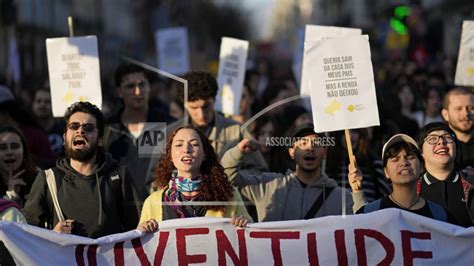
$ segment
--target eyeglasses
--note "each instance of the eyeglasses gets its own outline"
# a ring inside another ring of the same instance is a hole
[[[453,135],[449,134],[445,134],[441,135],[428,135],[425,139],[425,141],[429,144],[437,144],[442,137],[442,141],[448,143],[453,143],[455,139]]]
[[[148,82],[144,81],[141,81],[137,83],[128,83],[123,85],[123,87],[125,91],[130,93],[134,91],[137,86],[140,88],[138,89],[145,90],[143,89],[147,88]]]
[[[93,124],[89,123],[82,124],[77,122],[72,122],[67,125],[67,128],[74,131],[78,130],[81,126],[85,132],[89,133],[93,132],[96,128],[97,127]]]

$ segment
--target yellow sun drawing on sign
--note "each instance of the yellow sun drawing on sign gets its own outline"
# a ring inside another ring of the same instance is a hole
[[[466,69],[466,71],[469,76],[473,76],[474,74],[474,67],[470,67]]]
[[[356,107],[354,105],[350,104],[347,108],[349,112],[352,112],[356,110]]]
[[[72,92],[71,90],[68,90],[65,95],[64,95],[62,99],[64,103],[70,104],[68,103],[70,103],[74,100],[75,96]]]

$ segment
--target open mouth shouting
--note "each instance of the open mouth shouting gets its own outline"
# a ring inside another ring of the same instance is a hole
[[[410,167],[405,167],[401,169],[398,173],[400,175],[413,175],[414,173],[413,169]]]
[[[184,156],[181,158],[181,162],[183,162],[185,164],[190,165],[194,163],[195,162],[195,158],[191,156]]]
[[[88,144],[88,140],[84,137],[80,136],[82,137],[78,137],[74,138],[73,143],[72,141],[73,147],[73,148],[78,149],[84,149],[86,148]]]
[[[315,162],[316,160],[316,156],[312,153],[308,153],[304,155],[303,158],[304,162],[308,164],[311,164]]]

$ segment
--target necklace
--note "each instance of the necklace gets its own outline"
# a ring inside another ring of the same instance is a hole
[[[399,201],[396,201],[392,195],[391,193],[389,196],[389,197],[394,203],[403,208],[409,210],[419,202],[420,198],[418,195],[417,199],[414,202],[407,207],[406,207],[398,202]]]

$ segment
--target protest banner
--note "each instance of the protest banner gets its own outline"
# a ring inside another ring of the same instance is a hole
[[[84,36],[82,37],[58,38],[46,39],[47,58],[51,93],[52,109],[54,117],[62,117],[65,111],[72,103],[80,101],[88,101],[99,107],[102,105],[102,98],[97,36]]]
[[[310,25],[306,25],[305,29],[304,40],[304,51],[307,51],[316,42],[330,38],[344,37],[345,36],[361,35],[362,33],[361,29],[329,26]],[[305,52],[303,56],[302,70],[301,75],[300,91],[300,95],[310,95],[311,89],[316,89],[309,86],[308,80],[312,73],[307,71],[311,68],[307,64],[307,60]]]
[[[218,93],[217,95],[215,109],[221,111],[226,114],[233,115],[239,114],[240,101],[242,96],[243,87],[249,42],[248,41],[225,37],[222,38],[220,52],[219,67],[217,80],[219,87]]]
[[[155,33],[155,38],[158,62],[158,68],[169,73],[176,75],[182,75],[189,71],[190,66],[189,57],[188,32],[186,27],[176,27],[174,28],[169,28],[157,30]]]
[[[455,78],[455,84],[461,86],[474,86],[474,21],[463,21],[461,38],[457,64]]]
[[[315,127],[316,132],[325,132],[379,125],[379,120],[373,72],[370,53],[370,49],[367,35],[360,35],[322,40],[307,48],[306,53],[308,73],[312,73],[308,78],[309,85],[314,88],[311,92],[311,102]]]
[[[309,220],[290,221],[250,224],[247,228],[237,228],[230,224],[229,219],[220,218],[194,218],[171,220],[160,223],[160,230],[154,234],[143,234],[137,231],[107,236],[96,240],[70,235],[61,234],[31,226],[0,221],[0,240],[3,241],[17,263],[23,265],[152,265],[186,265],[194,263],[204,263],[208,265],[376,265],[452,265],[471,265],[474,260],[472,251],[474,240],[474,227],[464,228],[431,219],[397,209],[385,209],[373,213],[347,216],[331,216]]]

